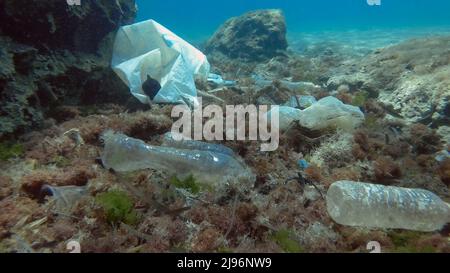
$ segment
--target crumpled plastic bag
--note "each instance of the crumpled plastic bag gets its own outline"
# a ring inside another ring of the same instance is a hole
[[[339,129],[345,131],[350,132],[363,123],[365,119],[364,113],[359,108],[355,106],[345,104],[337,98],[330,96],[321,99],[305,109],[302,110],[288,106],[283,106],[279,107],[279,128],[283,131],[288,130],[293,122],[297,122],[302,127],[313,131],[331,129]],[[271,116],[271,112],[267,112],[268,120]]]
[[[299,120],[300,125],[311,130],[322,130],[328,128],[334,127],[342,130],[351,132],[355,128],[362,124],[365,118],[364,113],[356,106],[345,104],[337,98],[329,96],[319,100],[318,102],[303,110]]]
[[[116,36],[113,49],[113,55],[111,64],[113,69],[118,75],[128,86],[133,96],[143,103],[162,103],[185,104],[195,107],[198,105],[197,96],[197,91],[195,85],[195,79],[197,78],[206,80],[209,74],[210,66],[205,55],[197,49],[154,20],[149,20],[130,25],[124,26],[119,29]],[[142,85],[146,80],[148,75],[160,83],[161,88],[152,100],[142,89]]]

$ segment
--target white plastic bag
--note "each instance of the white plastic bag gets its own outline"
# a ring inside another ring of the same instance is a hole
[[[318,102],[303,110],[299,120],[300,125],[311,130],[320,130],[334,127],[348,132],[352,131],[363,123],[365,118],[364,113],[356,106],[345,104],[337,98],[330,96],[318,100]]]
[[[330,128],[334,128],[349,132],[353,131],[357,127],[361,125],[364,121],[365,117],[359,108],[355,106],[345,104],[338,99],[330,96],[321,99],[305,109],[302,110],[288,106],[283,106],[279,107],[279,128],[283,131],[289,128],[292,122],[297,121],[301,126],[310,130],[321,130]],[[268,119],[270,119],[270,111],[268,114]]]
[[[143,103],[182,103],[196,107],[198,104],[195,83],[195,78],[206,79],[209,73],[210,66],[205,55],[194,47],[158,23],[153,20],[149,20],[130,25],[121,27],[117,33],[114,44],[112,62],[112,68],[127,85],[133,95]],[[147,78],[147,75],[160,82],[161,88],[152,101],[144,92],[141,86]]]

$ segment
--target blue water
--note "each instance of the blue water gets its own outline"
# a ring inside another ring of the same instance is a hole
[[[224,21],[233,16],[240,15],[250,10],[272,8],[280,8],[285,12],[289,33],[296,33],[318,31],[339,31],[402,28],[450,27],[450,0],[381,0],[381,6],[369,6],[366,0],[224,0],[220,1],[206,0],[136,0],[139,9],[137,21],[154,19],[167,27],[188,41],[197,42],[207,39]]]

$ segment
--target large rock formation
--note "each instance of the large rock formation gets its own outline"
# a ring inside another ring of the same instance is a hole
[[[450,123],[450,37],[438,37],[432,38],[411,40],[403,43],[376,51],[361,60],[350,63],[331,72],[332,76],[327,82],[330,89],[336,89],[339,85],[348,84],[354,91],[358,90],[365,91],[380,100],[393,114],[397,114],[411,122],[431,123],[436,127]]]
[[[239,17],[229,19],[224,25],[220,27],[210,40],[207,42],[206,51],[209,54],[220,53],[225,55],[230,58],[239,58],[257,61],[268,59],[278,55],[287,49],[288,44],[286,38],[286,25],[284,16],[280,10],[261,10],[247,13]]]
[[[82,0],[80,6],[70,6],[66,1],[56,0],[41,1],[37,0],[1,0],[0,6],[0,137],[6,134],[22,132],[42,124],[47,113],[61,105],[77,105],[90,103],[119,101],[129,94],[127,89],[110,69],[111,50],[115,31],[121,25],[134,22],[136,8],[134,0]]]

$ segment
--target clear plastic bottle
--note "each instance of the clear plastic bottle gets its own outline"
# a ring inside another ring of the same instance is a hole
[[[376,228],[381,228],[404,229],[429,232],[442,229],[444,225],[450,221],[450,206],[433,193],[422,189],[411,189],[349,181],[339,181],[332,184],[327,193],[327,210],[332,219],[338,223],[343,225]]]
[[[120,133],[106,132],[102,137],[105,145],[102,157],[102,161],[105,167],[120,172],[134,171],[148,168],[167,171],[166,172],[181,178],[192,174],[199,181],[204,183],[249,182],[250,186],[254,181],[255,177],[248,167],[247,167],[233,156],[218,152],[211,151],[205,142],[205,149],[182,149],[178,148],[148,145],[144,141],[132,138]],[[196,143],[197,146],[201,143]]]
[[[179,134],[177,135],[171,132],[169,132],[164,135],[162,146],[177,148],[182,149],[207,151],[224,154],[231,156],[235,156],[233,150],[225,146],[218,144],[209,143],[193,140],[175,140],[183,137]]]

